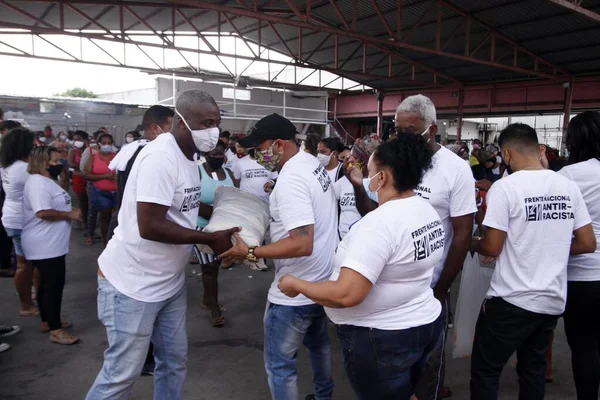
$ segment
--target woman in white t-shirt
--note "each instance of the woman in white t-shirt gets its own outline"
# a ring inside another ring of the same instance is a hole
[[[598,315],[600,308],[600,112],[588,111],[577,115],[569,123],[566,141],[566,146],[569,151],[569,164],[558,172],[575,182],[580,189],[592,221],[592,226],[596,237],[597,247],[594,253],[569,257],[567,273],[568,284],[566,309],[564,315],[564,323],[567,340],[572,352],[572,367],[578,399],[597,399],[600,385],[600,321]]]
[[[29,177],[23,191],[23,221],[22,244],[26,258],[34,263],[40,272],[41,279],[37,297],[42,321],[41,332],[49,332],[50,342],[67,345],[76,343],[79,339],[65,330],[72,324],[61,320],[61,307],[63,290],[65,282],[65,259],[68,252],[71,229],[71,221],[81,220],[81,210],[72,208],[70,195],[62,189],[57,180],[63,168],[59,152],[53,147],[38,147],[31,152],[28,167]]]
[[[353,184],[346,176],[344,176],[333,184],[334,193],[338,202],[338,209],[339,217],[338,232],[341,240],[346,236],[354,224],[360,220],[361,216],[356,206],[355,191]],[[381,143],[380,139],[366,138],[365,140],[361,139],[357,139],[346,160],[345,166],[350,169],[356,166],[361,172],[363,178],[368,177],[367,163],[371,155]],[[362,184],[366,185],[369,180],[363,179]],[[357,175],[356,179],[359,179]]]
[[[279,284],[281,291],[292,298],[301,294],[326,307],[327,314],[336,325],[344,356],[346,372],[359,399],[389,399],[408,400],[412,394],[425,360],[439,338],[442,327],[440,321],[441,304],[434,298],[431,284],[434,267],[442,258],[444,246],[444,229],[438,214],[428,202],[415,194],[414,190],[421,181],[425,171],[431,167],[431,155],[422,136],[401,135],[396,139],[381,145],[370,158],[368,169],[370,175],[369,190],[378,193],[379,207],[362,218],[350,231],[338,247],[333,274],[328,282],[307,282],[289,275],[282,277]]]
[[[21,236],[23,225],[23,211],[22,206],[24,186],[29,177],[27,170],[27,161],[34,146],[35,134],[25,128],[15,128],[3,137],[0,152],[0,163],[2,167],[2,185],[6,195],[5,201],[2,210],[2,222],[8,236],[12,238],[17,261],[17,270],[15,274],[15,285],[20,301],[20,316],[31,316],[40,314],[38,308],[34,303],[31,292],[33,283],[34,269],[32,265],[25,257],[21,243]]]

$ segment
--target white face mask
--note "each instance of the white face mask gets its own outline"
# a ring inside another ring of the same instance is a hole
[[[133,137],[128,137],[130,136],[126,137],[126,143],[131,143],[135,140],[134,139]]]
[[[420,135],[423,136],[428,132],[431,127],[431,125],[430,125],[423,131],[424,132]],[[431,139],[431,136],[427,141],[427,143],[429,143]]]
[[[74,141],[73,146],[74,144],[74,147],[79,149],[84,147],[84,142],[82,141]]]
[[[321,164],[325,167],[329,164],[331,159],[331,155],[326,155],[319,153],[318,155],[317,153],[317,158]]]
[[[186,121],[180,113],[176,109],[175,111],[181,119],[191,134],[195,145],[198,151],[203,152],[209,152],[213,150],[216,146],[218,142],[220,133],[219,128],[215,127],[206,129],[196,130],[191,129]]]
[[[39,138],[40,142],[45,143],[47,142],[47,138],[45,137],[41,137]]]

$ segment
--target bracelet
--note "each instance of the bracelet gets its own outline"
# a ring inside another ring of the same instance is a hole
[[[252,246],[248,248],[248,252],[246,256],[246,260],[253,263],[257,263],[258,262],[258,258],[255,255],[255,249],[258,247],[256,246]]]

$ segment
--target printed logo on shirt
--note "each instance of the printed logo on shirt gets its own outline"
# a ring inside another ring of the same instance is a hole
[[[317,178],[323,190],[325,193],[331,184],[331,180],[328,173],[322,165],[319,165],[318,168],[313,171],[313,175]]]
[[[65,205],[70,205],[71,203],[71,198],[69,194],[65,192],[64,194],[63,192],[63,196],[65,201]]]
[[[412,232],[411,237],[412,235],[414,250],[414,261],[422,260],[428,257],[436,251],[444,248],[444,231],[440,220],[435,221]]]
[[[244,174],[245,174],[245,178],[249,179],[256,178],[269,178],[269,174],[267,170],[263,168],[261,169],[254,169],[246,170]]]
[[[422,185],[418,185],[416,189],[414,190],[417,195],[427,200],[429,200],[431,196],[431,189],[428,187]]]
[[[575,219],[572,209],[570,196],[545,196],[526,198],[525,200],[526,222],[534,221],[559,220]]]
[[[184,191],[185,196],[179,209],[179,212],[187,212],[199,208],[201,192],[200,191],[200,185],[195,187],[185,188]]]
[[[354,207],[356,206],[355,199],[355,194],[353,193],[344,193],[340,198],[339,203],[340,207]]]

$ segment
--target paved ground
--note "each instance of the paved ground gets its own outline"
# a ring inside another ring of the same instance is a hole
[[[0,399],[39,400],[60,400],[83,399],[101,365],[103,352],[107,344],[104,328],[97,319],[96,306],[96,258],[101,250],[100,244],[89,248],[83,244],[82,231],[73,230],[71,251],[67,259],[67,281],[63,303],[64,315],[74,323],[73,333],[81,337],[81,343],[70,347],[51,344],[46,336],[38,332],[39,320],[35,317],[17,317],[18,302],[11,279],[0,279],[0,323],[20,325],[24,332],[4,340],[14,346],[10,351],[0,354]],[[240,268],[222,271],[220,276],[221,300],[228,308],[225,327],[218,329],[210,327],[208,313],[199,308],[203,286],[192,273],[199,268],[188,266],[188,323],[189,349],[188,375],[186,385],[186,398],[196,400],[239,399],[247,400],[270,399],[262,359],[263,338],[262,320],[268,287],[272,278],[272,272],[256,272]],[[547,386],[547,400],[575,399],[570,368],[569,353],[561,323],[557,329],[554,350],[555,382]],[[453,399],[468,399],[469,359],[448,359],[447,381],[454,393]],[[335,399],[354,399],[342,367],[341,351],[332,331],[334,361]],[[501,384],[501,400],[517,398],[517,380],[513,361],[504,371]],[[300,391],[302,395],[311,393],[311,372],[306,352],[302,351],[298,358]],[[133,389],[132,399],[152,399],[152,378],[140,378]]]

